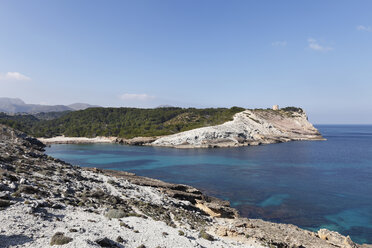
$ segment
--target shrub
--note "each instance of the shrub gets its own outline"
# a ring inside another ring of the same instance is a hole
[[[17,192],[21,193],[30,194],[36,194],[40,191],[38,189],[33,187],[29,185],[22,185],[18,188]]]
[[[125,242],[124,241],[124,239],[120,236],[119,235],[116,239],[116,242],[121,243]]]
[[[201,230],[199,234],[199,237],[210,241],[214,241],[214,239],[212,235],[208,234],[205,230]]]
[[[0,208],[5,208],[11,205],[11,202],[7,200],[1,200],[0,198]]]
[[[132,227],[127,224],[123,222],[120,222],[120,226],[130,229],[133,229],[133,227]]]
[[[122,218],[127,216],[127,213],[120,209],[110,209],[106,214],[105,216],[108,218]]]
[[[50,244],[51,246],[56,245],[63,245],[68,243],[72,241],[73,239],[69,237],[66,236],[65,237],[63,232],[58,232],[54,234],[51,240]]]
[[[112,185],[114,186],[118,184],[114,181],[115,180],[110,179],[107,181],[107,182]]]
[[[281,110],[286,111],[295,112],[302,113],[303,111],[303,109],[296,107],[284,107],[286,108],[282,108]]]

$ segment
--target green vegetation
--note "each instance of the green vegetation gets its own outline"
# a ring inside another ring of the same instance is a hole
[[[73,240],[72,238],[68,237],[65,236],[64,233],[60,232],[58,232],[54,234],[51,240],[50,244],[51,246],[56,245],[63,245],[69,243]]]
[[[116,242],[120,243],[124,243],[126,241],[120,236],[119,236],[116,238]]]
[[[199,233],[199,237],[210,241],[214,241],[214,237],[206,232],[205,230],[201,230]]]
[[[72,111],[67,110],[69,111],[52,112],[45,112],[34,114],[35,117],[40,120],[50,120],[58,118]]]
[[[11,205],[12,203],[10,201],[6,200],[1,200],[0,198],[0,209],[3,208],[5,208]]]
[[[282,111],[291,112],[295,112],[302,113],[303,111],[303,109],[302,108],[294,107],[284,107],[286,108],[281,108]]]
[[[120,209],[119,210],[117,209],[110,209],[105,215],[106,217],[110,219],[113,218],[122,218],[127,216],[127,213]]]
[[[15,115],[11,116],[0,112],[0,123],[7,125],[36,137],[52,137],[60,135],[75,137],[79,137],[114,136],[126,138],[131,138],[141,136],[155,136],[168,135],[201,127],[221,124],[232,119],[233,115],[245,109],[237,107],[227,108],[209,108],[205,109],[187,108],[178,108],[170,107],[168,108],[145,109],[131,108],[91,108],[79,111],[47,114],[29,115]]]
[[[4,113],[0,113],[0,123],[3,124],[7,125],[11,127],[22,131],[27,130],[28,130],[34,126],[35,124],[39,122],[39,119],[32,115],[8,115]]]

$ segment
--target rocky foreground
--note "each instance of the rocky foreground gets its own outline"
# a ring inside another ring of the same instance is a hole
[[[0,124],[0,247],[48,247],[56,245],[67,247],[202,247],[323,247],[327,248],[344,247],[371,247],[369,246],[356,244],[348,237],[323,229],[316,233],[304,230],[292,225],[272,223],[254,219],[241,218],[235,209],[230,207],[228,202],[204,195],[198,190],[190,186],[166,183],[158,180],[137,176],[132,173],[76,167],[43,154],[44,143]]]

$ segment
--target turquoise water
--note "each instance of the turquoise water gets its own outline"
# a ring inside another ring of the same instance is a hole
[[[76,165],[128,171],[170,182],[193,185],[204,192],[230,201],[231,205],[239,209],[241,215],[252,218],[260,218],[276,222],[289,223],[311,230],[326,228],[348,235],[355,241],[372,243],[372,126],[321,125],[317,127],[328,141],[306,141],[250,147],[215,149],[181,149],[125,146],[114,144],[66,145],[53,145],[46,150],[48,154]]]

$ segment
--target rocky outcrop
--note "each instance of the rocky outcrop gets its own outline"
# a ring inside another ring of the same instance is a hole
[[[52,244],[64,244],[68,247],[103,247],[109,244],[112,247],[237,247],[259,248],[266,247],[349,248],[368,247],[370,246],[356,244],[348,237],[323,229],[316,233],[304,230],[292,225],[278,224],[260,220],[241,218],[235,209],[230,207],[229,202],[205,195],[197,189],[187,185],[172,184],[149,178],[137,176],[132,173],[74,166],[43,154],[44,145],[37,140],[0,124],[0,246],[9,247],[48,247]]]
[[[349,236],[346,237],[338,233],[323,229],[316,232],[307,231],[290,224],[276,224],[267,222],[263,220],[240,218],[235,220],[217,219],[218,224],[213,225],[214,233],[220,236],[232,237],[238,240],[247,239],[255,239],[260,241],[265,244],[269,244],[269,247],[283,247],[287,248],[294,247],[298,248],[302,247],[311,248],[331,248],[340,247],[345,248],[372,247],[369,245],[359,245],[353,242],[352,241]]]
[[[207,213],[209,215],[215,217],[232,218],[236,218],[239,216],[237,210],[231,207],[229,202],[213,197],[202,194],[202,192],[195,188],[188,185],[176,184],[168,183],[160,180],[134,175],[136,174],[121,171],[107,170],[101,170],[94,168],[87,168],[87,170],[96,171],[100,171],[108,175],[116,177],[123,178],[134,184],[144,186],[148,186],[159,189],[160,191],[166,195],[179,200],[185,200],[193,204],[193,205]]]
[[[200,128],[171,135],[160,138],[150,144],[156,146],[162,146],[184,148],[230,147],[255,145],[285,142],[297,140],[322,140],[323,138],[316,128],[309,122],[305,113],[300,108],[298,111],[272,110],[246,110],[235,115],[233,120],[220,125]]]
[[[149,144],[155,141],[159,137],[137,137],[129,139],[121,138],[117,138],[115,141],[116,143],[130,145],[134,145],[139,146]]]

